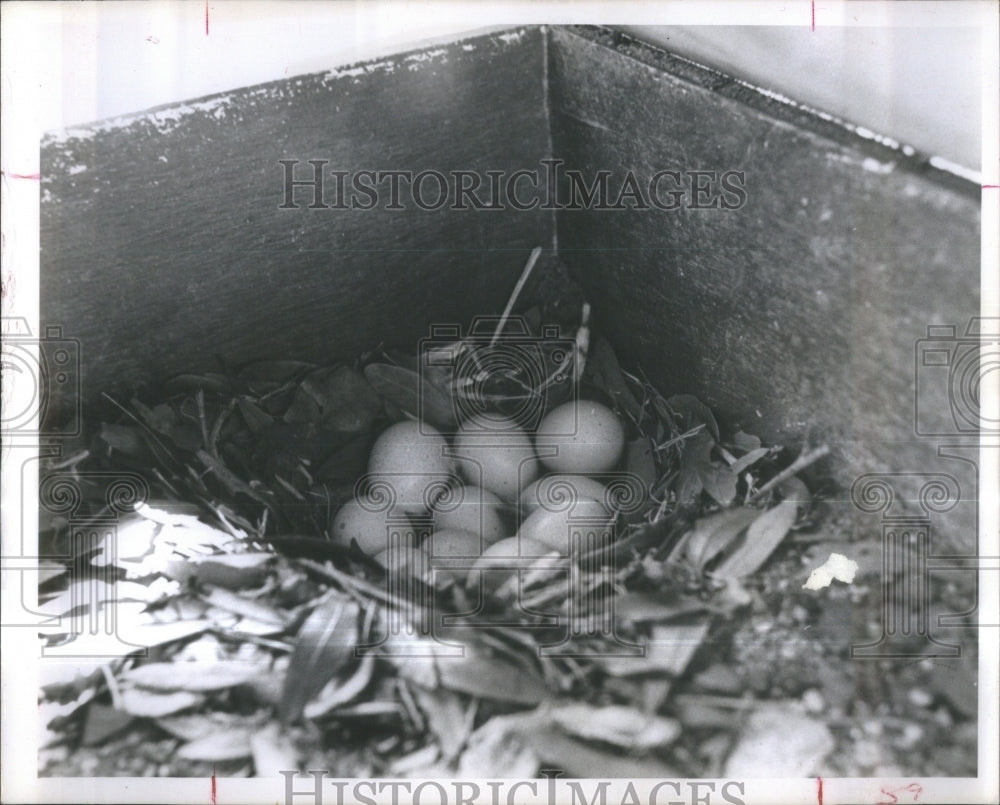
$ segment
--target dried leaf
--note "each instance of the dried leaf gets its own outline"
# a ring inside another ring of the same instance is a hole
[[[300,629],[285,678],[280,712],[282,722],[288,724],[300,718],[307,703],[314,698],[335,675],[354,657],[358,636],[359,606],[345,596],[332,596],[313,610]]]
[[[110,602],[138,601],[146,604],[155,603],[168,596],[179,592],[179,585],[160,579],[164,584],[143,584],[121,581],[112,584],[96,580],[74,582],[65,590],[61,592],[52,599],[40,604],[37,611],[41,614],[59,617],[68,615],[75,611],[82,613],[93,607],[100,607]]]
[[[182,691],[166,694],[153,693],[147,690],[133,689],[124,689],[120,692],[122,709],[135,716],[157,718],[165,716],[200,705],[205,700],[202,695],[187,691]]]
[[[313,475],[318,482],[326,481],[332,484],[352,484],[364,471],[367,464],[370,448],[370,434],[361,434],[340,447],[323,462]]]
[[[260,601],[248,598],[229,591],[223,588],[216,587],[209,590],[202,598],[206,603],[237,615],[261,622],[282,626],[287,624],[287,616],[279,610]]]
[[[347,707],[337,708],[330,716],[339,719],[357,718],[364,719],[395,717],[402,718],[405,711],[402,705],[396,701],[377,701],[360,702]]]
[[[152,457],[145,435],[138,426],[102,423],[99,433],[99,438],[110,448],[130,457],[147,461]]]
[[[233,590],[244,589],[257,586],[265,580],[270,571],[269,565],[275,558],[273,554],[258,552],[249,552],[238,554],[218,554],[206,559],[175,561],[170,563],[166,572],[169,577],[183,581],[195,579],[204,584],[223,587]]]
[[[731,694],[738,694],[745,686],[739,675],[728,665],[721,663],[716,663],[696,675],[693,680],[695,685],[703,690]]]
[[[124,679],[136,686],[152,690],[206,692],[223,690],[247,683],[255,677],[267,671],[266,666],[236,660],[230,661],[220,660],[215,662],[199,661],[168,663],[151,663],[138,666],[125,674]]]
[[[253,733],[247,729],[231,729],[226,731],[214,733],[181,746],[176,753],[177,758],[210,762],[232,760],[248,757],[252,754],[251,740]]]
[[[719,431],[717,423],[709,407],[692,395],[682,394],[673,396],[665,401],[672,411],[681,417],[681,430],[685,432],[703,424],[707,432],[715,443],[719,438]]]
[[[47,582],[52,580],[67,573],[68,569],[66,565],[59,563],[40,560],[38,570],[37,582],[39,586],[43,585]]]
[[[613,349],[605,337],[593,336],[584,376],[610,396],[618,409],[624,413],[637,424],[642,416],[642,408],[628,387]]]
[[[37,706],[39,730],[39,747],[45,747],[64,741],[66,737],[63,728],[66,720],[86,704],[94,699],[97,693],[97,684],[83,690],[73,699],[69,701],[47,701],[39,702]]]
[[[430,727],[442,749],[442,753],[446,759],[454,758],[468,737],[469,722],[466,713],[466,708],[459,695],[444,689],[429,690],[419,686],[413,686],[413,693],[421,709],[427,718]]]
[[[252,401],[245,399],[239,399],[237,404],[240,412],[249,430],[253,433],[257,432],[272,425],[274,421],[273,417],[264,411]]]
[[[750,715],[748,722],[725,766],[723,777],[808,777],[822,772],[825,766],[825,758],[836,747],[836,740],[821,720],[803,713],[793,703],[775,703],[762,706]]]
[[[306,377],[296,390],[283,419],[289,423],[317,423],[336,431],[351,433],[362,431],[370,427],[381,409],[381,398],[361,373],[347,366],[341,365],[317,370]]]
[[[146,555],[152,550],[154,538],[160,526],[151,520],[129,515],[121,521],[114,535],[107,538],[114,541],[113,547],[102,541],[102,557],[115,557],[119,559],[139,559]]]
[[[226,467],[224,463],[204,450],[198,450],[195,454],[199,461],[232,493],[241,493],[267,506],[268,501],[257,493],[244,481]]]
[[[770,453],[769,448],[757,448],[750,451],[736,460],[729,468],[732,473],[739,475],[758,461]]]
[[[721,506],[727,506],[735,499],[738,477],[729,467],[714,463],[699,465],[698,470],[703,489]]]
[[[569,734],[586,740],[606,742],[626,749],[641,750],[669,745],[680,735],[681,729],[679,723],[672,719],[651,715],[630,707],[616,706],[595,707],[584,703],[574,703],[554,707],[551,712],[552,719],[561,729]]]
[[[678,678],[683,672],[708,633],[710,620],[707,616],[688,623],[673,623],[653,626],[651,635],[645,643],[646,653],[644,657],[607,657],[602,659],[602,665],[605,671],[613,676],[629,676],[653,673],[659,674],[666,673]]]
[[[374,363],[365,367],[365,376],[377,393],[406,412],[442,429],[452,429],[457,426],[453,402],[449,391],[440,387],[431,381],[429,377],[423,377],[417,372],[398,366],[387,364]]]
[[[315,719],[326,715],[337,707],[350,701],[360,694],[368,685],[371,680],[374,663],[374,654],[368,652],[362,659],[356,671],[351,677],[341,684],[336,680],[331,679],[321,691],[316,698],[306,704],[303,714],[306,719]]]
[[[783,500],[795,502],[800,511],[806,511],[810,505],[812,500],[812,496],[806,484],[797,476],[793,476],[782,483],[778,488]]]
[[[647,759],[624,757],[618,753],[600,750],[589,744],[563,734],[556,729],[540,727],[522,736],[543,762],[561,770],[570,778],[598,778],[621,779],[644,778],[678,778],[678,772],[666,763],[651,757]]]
[[[737,478],[727,467],[714,463],[711,459],[711,452],[715,445],[713,438],[706,430],[702,430],[683,441],[677,486],[678,499],[684,506],[694,503],[699,493],[704,489],[721,505],[725,506],[729,504],[735,495]]]
[[[761,447],[761,441],[757,436],[746,433],[742,431],[738,431],[733,437],[732,441],[733,445],[743,450],[748,452],[756,450]]]
[[[642,482],[647,494],[657,483],[658,479],[653,446],[647,437],[643,436],[629,442],[627,446],[627,471],[637,476]]]
[[[446,688],[473,696],[522,705],[535,705],[547,699],[550,693],[542,679],[502,660],[491,657],[473,655],[467,651],[467,657],[441,658],[437,661],[440,683]]]
[[[794,524],[797,517],[797,503],[793,500],[785,500],[777,506],[762,513],[750,524],[744,541],[725,557],[713,573],[717,577],[727,577],[742,578],[755,572],[778,546]]]
[[[278,724],[269,724],[263,728],[255,731],[251,734],[250,743],[254,765],[255,775],[260,778],[278,778],[282,770],[287,770],[300,768],[299,758],[291,738],[282,732]]]
[[[733,708],[714,706],[699,696],[676,696],[673,701],[679,719],[685,728],[723,730],[733,730],[739,726],[738,709],[735,713]]]
[[[230,713],[220,712],[203,713],[176,715],[169,716],[155,720],[157,725],[172,735],[186,742],[194,741],[215,733],[236,729],[254,728],[260,721],[259,717],[250,718]]]
[[[621,623],[638,623],[670,620],[684,615],[703,610],[705,606],[701,601],[689,597],[626,592],[618,595],[611,602],[615,616]]]
[[[531,715],[527,724],[522,725],[521,716],[503,716],[490,719],[472,734],[458,764],[458,776],[469,778],[533,778],[538,771],[540,759],[526,736],[530,735],[537,720]]]
[[[709,562],[736,540],[739,536],[759,515],[757,510],[745,508],[736,508],[722,511],[697,520],[692,530],[686,537],[686,556],[697,567],[699,574]]]
[[[101,743],[127,726],[133,721],[133,716],[105,705],[94,703],[88,709],[82,741],[83,746],[93,746]]]

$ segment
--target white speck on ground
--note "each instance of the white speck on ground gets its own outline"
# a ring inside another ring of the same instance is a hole
[[[818,590],[830,585],[834,579],[848,584],[852,584],[858,568],[858,563],[839,553],[831,553],[826,562],[821,566],[812,571],[802,589]]]

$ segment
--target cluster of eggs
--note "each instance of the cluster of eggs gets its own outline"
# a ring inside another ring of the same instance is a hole
[[[389,564],[386,494],[395,513],[430,519],[430,534],[424,542],[410,547],[428,557],[472,558],[544,556],[554,551],[566,554],[569,517],[605,520],[609,517],[604,484],[592,477],[615,469],[625,445],[624,426],[612,410],[597,401],[576,400],[557,407],[545,415],[531,434],[511,422],[479,416],[463,422],[451,443],[439,432],[423,422],[407,421],[391,425],[377,439],[370,454],[367,480],[373,483],[371,490],[345,504],[334,518],[331,537],[345,546],[352,541],[387,567]],[[564,505],[545,505],[555,499]]]

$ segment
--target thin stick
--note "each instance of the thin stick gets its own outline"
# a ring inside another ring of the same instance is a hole
[[[830,453],[829,445],[822,446],[802,455],[783,471],[766,483],[749,498],[749,502],[754,502],[775,487]]]
[[[108,688],[113,707],[119,710],[123,709],[123,704],[119,687],[115,679],[110,667],[107,663],[100,664],[100,670],[104,678]]]
[[[542,251],[542,247],[535,247],[532,251],[521,275],[517,282],[504,310],[496,330],[490,343],[491,347],[495,345],[501,334],[505,324],[522,289],[530,275]]]
[[[581,324],[577,331],[575,342],[575,357],[573,369],[573,378],[575,383],[579,383],[582,377],[589,351],[590,335],[589,324],[590,308],[590,304],[585,302],[582,307]]]

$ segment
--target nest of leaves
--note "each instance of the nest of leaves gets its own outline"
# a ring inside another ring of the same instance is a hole
[[[331,519],[362,477],[373,438],[390,423],[418,415],[432,424],[452,426],[460,397],[473,392],[446,368],[421,374],[417,355],[386,349],[363,355],[352,365],[317,366],[293,361],[267,361],[213,374],[173,377],[153,402],[115,403],[121,416],[102,422],[88,448],[47,468],[78,483],[83,499],[73,519],[49,512],[40,540],[54,552],[76,551],[74,561],[42,569],[42,610],[72,625],[63,635],[47,633],[47,651],[102,658],[88,675],[50,678],[42,693],[46,753],[65,753],[141,727],[163,743],[154,773],[193,776],[206,770],[271,777],[283,769],[324,768],[338,776],[534,776],[544,764],[573,776],[650,777],[697,775],[713,768],[684,741],[688,728],[731,736],[746,699],[690,691],[686,671],[700,649],[712,651],[714,630],[750,602],[746,586],[789,532],[809,518],[809,493],[795,474],[826,451],[806,452],[790,465],[782,450],[743,432],[723,434],[709,408],[691,395],[663,397],[641,372],[622,369],[609,342],[591,330],[585,314],[563,330],[574,349],[546,348],[540,326],[551,312],[532,308],[520,320],[542,347],[548,378],[541,389],[511,371],[483,377],[474,393],[502,411],[537,393],[550,408],[578,394],[610,405],[626,426],[628,440],[620,469],[640,478],[645,489],[641,505],[617,516],[613,548],[572,566],[570,583],[544,572],[522,574],[521,583],[483,591],[484,622],[449,628],[447,644],[418,631],[394,649],[393,619],[412,616],[381,566],[354,545],[341,546],[328,539]],[[67,542],[80,521],[107,514],[106,474],[144,477],[150,496],[86,551]],[[453,577],[415,580],[437,619],[475,610],[467,588]],[[552,624],[580,605],[613,612],[614,627],[568,635]],[[95,612],[113,609],[118,626],[114,636],[82,626]],[[460,352],[483,347],[471,340],[451,345]]]

